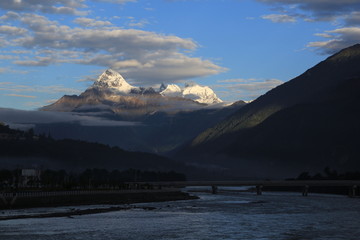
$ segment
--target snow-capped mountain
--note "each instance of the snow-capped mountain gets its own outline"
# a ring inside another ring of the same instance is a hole
[[[131,85],[117,72],[111,69],[109,69],[102,73],[98,78],[91,87],[92,88],[102,89],[111,90],[116,92],[123,93],[127,94],[131,92],[132,89],[138,88]]]
[[[160,93],[162,96],[173,97],[183,97],[182,91],[180,87],[178,85],[174,84],[170,84],[166,86],[163,83],[160,88]]]
[[[184,89],[181,89],[178,85],[174,84],[170,84],[166,85],[162,84],[159,92],[162,96],[171,97],[181,97],[195,101],[199,103],[208,104],[212,104],[221,103],[223,100],[219,99],[211,88],[207,86],[201,86],[197,84],[186,84]],[[136,87],[129,84],[121,75],[121,74],[111,69],[109,69],[102,73],[99,77],[90,88],[95,88],[101,90],[109,90],[115,93],[124,94],[154,94],[157,92],[151,88]]]
[[[162,96],[173,97],[180,97],[193,100],[193,101],[204,104],[215,104],[223,102],[220,98],[218,98],[214,92],[210,87],[206,86],[201,86],[197,84],[186,84],[184,89],[181,89],[178,85],[172,84],[167,85],[166,88],[164,84],[159,88],[161,89],[160,93]]]
[[[197,84],[192,84],[190,85],[186,85],[182,93],[184,98],[187,98],[203,104],[214,104],[224,102],[219,98],[218,98],[214,92],[210,87],[206,86],[201,86]]]
[[[91,111],[97,109],[106,109],[115,113],[138,114],[145,114],[160,111],[168,111],[193,110],[202,108],[208,105],[216,106],[216,104],[222,102],[209,87],[194,84],[185,86],[182,90],[178,85],[170,84],[166,86],[163,83],[158,91],[151,88],[138,87],[130,85],[118,72],[108,69],[100,75],[98,79],[85,91],[78,96],[75,95],[71,96],[66,95],[53,104],[43,107],[42,110],[55,111],[86,111]]]

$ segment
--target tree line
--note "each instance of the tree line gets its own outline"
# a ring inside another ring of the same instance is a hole
[[[335,170],[332,170],[328,167],[326,167],[323,171],[323,173],[317,173],[313,175],[312,175],[308,172],[303,172],[295,179],[298,180],[360,180],[360,172],[358,171],[347,172],[343,173],[339,173]]]

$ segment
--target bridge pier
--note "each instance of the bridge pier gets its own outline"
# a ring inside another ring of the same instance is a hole
[[[356,195],[358,186],[356,185],[352,185],[354,186],[350,187],[349,192],[349,197],[355,197],[357,194]]]
[[[212,194],[217,194],[218,192],[218,187],[214,185],[212,187]]]
[[[309,185],[305,185],[302,193],[302,196],[308,196]]]
[[[257,185],[256,187],[256,191],[257,195],[262,195],[262,190],[263,186],[261,185]]]
[[[10,203],[11,208],[15,203],[17,199],[18,195],[15,193],[14,193],[13,197]]]
[[[5,206],[8,204],[8,203],[4,195],[2,194],[0,194],[0,198],[1,198]]]

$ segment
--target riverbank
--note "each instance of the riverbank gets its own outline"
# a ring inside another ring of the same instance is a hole
[[[320,194],[329,194],[342,195],[352,197],[357,197],[359,193],[357,186],[354,190],[353,187],[335,186],[309,186],[306,190],[308,195],[309,194],[313,193]],[[295,192],[304,193],[305,187],[295,186],[264,186],[261,191],[267,192],[265,191],[272,192]]]
[[[128,204],[139,203],[156,202],[171,201],[197,199],[197,197],[189,195],[189,194],[176,189],[164,189],[162,190],[140,190],[118,191],[78,191],[56,192],[46,192],[24,193],[18,193],[10,195],[6,195],[2,194],[0,201],[0,209],[19,209],[28,208],[51,207],[86,205],[109,205]]]
[[[64,212],[51,212],[47,213],[27,214],[22,214],[7,216],[0,216],[0,221],[7,220],[23,219],[36,218],[44,218],[65,217],[72,218],[75,216],[87,215],[92,214],[104,213],[118,211],[124,211],[134,209],[150,210],[154,210],[157,208],[151,207],[146,207],[128,206],[124,206],[122,207],[108,207],[98,208],[80,209],[76,209],[74,208]]]

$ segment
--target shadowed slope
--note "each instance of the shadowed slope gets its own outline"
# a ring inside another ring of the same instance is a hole
[[[226,120],[207,130],[201,134],[192,142],[192,147],[208,141],[212,141],[224,134],[256,126],[274,113],[282,109],[301,103],[315,102],[319,101],[329,92],[330,92],[342,82],[360,76],[360,43],[354,46],[343,50],[315,66],[296,78],[277,87],[241,109]]]
[[[357,137],[360,133],[359,125],[360,119],[360,44],[355,46],[345,49],[323,61],[296,78],[270,91],[253,102],[243,107],[226,120],[200,134],[192,143],[192,145],[182,151],[181,156],[192,156],[192,161],[203,162],[246,169],[250,165],[249,171],[267,173],[273,171],[283,175],[291,171],[295,173],[306,169],[315,170],[330,166],[334,168],[347,170],[360,167],[359,159],[360,151],[357,147],[360,141]]]

